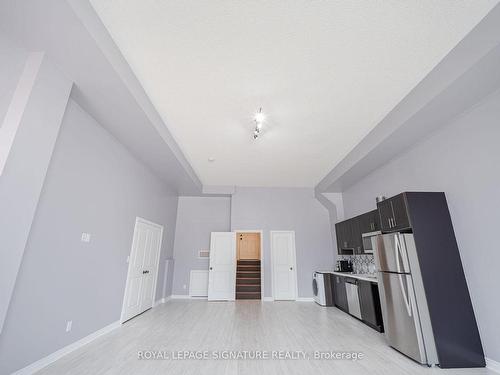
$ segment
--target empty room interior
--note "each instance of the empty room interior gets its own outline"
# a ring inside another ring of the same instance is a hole
[[[0,374],[321,374],[500,375],[500,253],[495,229],[500,223],[500,0],[255,0],[0,0]]]

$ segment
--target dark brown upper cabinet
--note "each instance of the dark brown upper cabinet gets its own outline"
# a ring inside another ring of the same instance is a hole
[[[411,228],[408,213],[405,193],[400,194],[378,203],[377,205],[380,218],[381,231],[384,232],[403,231]]]
[[[378,231],[380,230],[380,219],[379,217],[378,210],[374,210],[364,214],[359,217],[360,229],[361,234],[366,233]]]
[[[356,254],[361,252],[361,238],[358,240],[359,227],[356,221],[351,219],[341,222],[340,222],[335,225],[336,229],[337,245],[339,254],[347,255],[351,255]]]
[[[336,224],[336,230],[338,253],[342,255],[349,255],[364,254],[362,235],[364,233],[372,232],[380,230],[380,223],[377,209],[369,212],[341,222]]]

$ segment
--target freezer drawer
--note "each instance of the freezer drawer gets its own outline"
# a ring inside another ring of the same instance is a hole
[[[409,250],[414,251],[414,248],[407,249],[405,236],[413,236],[410,234],[406,235],[398,233],[392,233],[390,234],[385,234],[377,236],[376,241],[376,262],[378,270],[384,272],[410,273],[410,268],[407,251]],[[411,247],[414,241],[409,241],[410,247]]]
[[[427,360],[423,343],[423,339],[418,312],[416,305],[411,275],[379,272],[380,280],[379,288],[381,285],[384,291],[381,294],[382,301],[385,305],[384,325],[386,337],[390,346],[420,363],[425,364]]]

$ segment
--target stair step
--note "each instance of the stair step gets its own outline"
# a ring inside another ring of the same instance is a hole
[[[241,266],[237,266],[237,271],[249,271],[260,272],[260,267],[248,266],[241,267],[243,266]]]
[[[261,292],[261,288],[260,285],[236,285],[236,291],[237,293],[242,292],[256,292],[260,293]]]
[[[236,299],[261,299],[261,293],[259,292],[237,292],[236,295]]]
[[[250,278],[259,279],[260,281],[261,274],[260,276],[260,272],[248,271],[237,271],[237,279],[242,278]]]
[[[251,265],[260,266],[260,260],[238,260],[237,263],[239,265]]]
[[[242,277],[236,279],[236,284],[255,284],[253,285],[257,284],[260,285],[261,281],[260,278],[252,278]]]

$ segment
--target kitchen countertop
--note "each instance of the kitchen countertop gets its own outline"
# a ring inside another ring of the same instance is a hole
[[[357,279],[365,281],[373,282],[377,283],[378,282],[376,274],[373,275],[369,274],[357,274],[345,272],[330,271],[326,271],[333,274]]]

